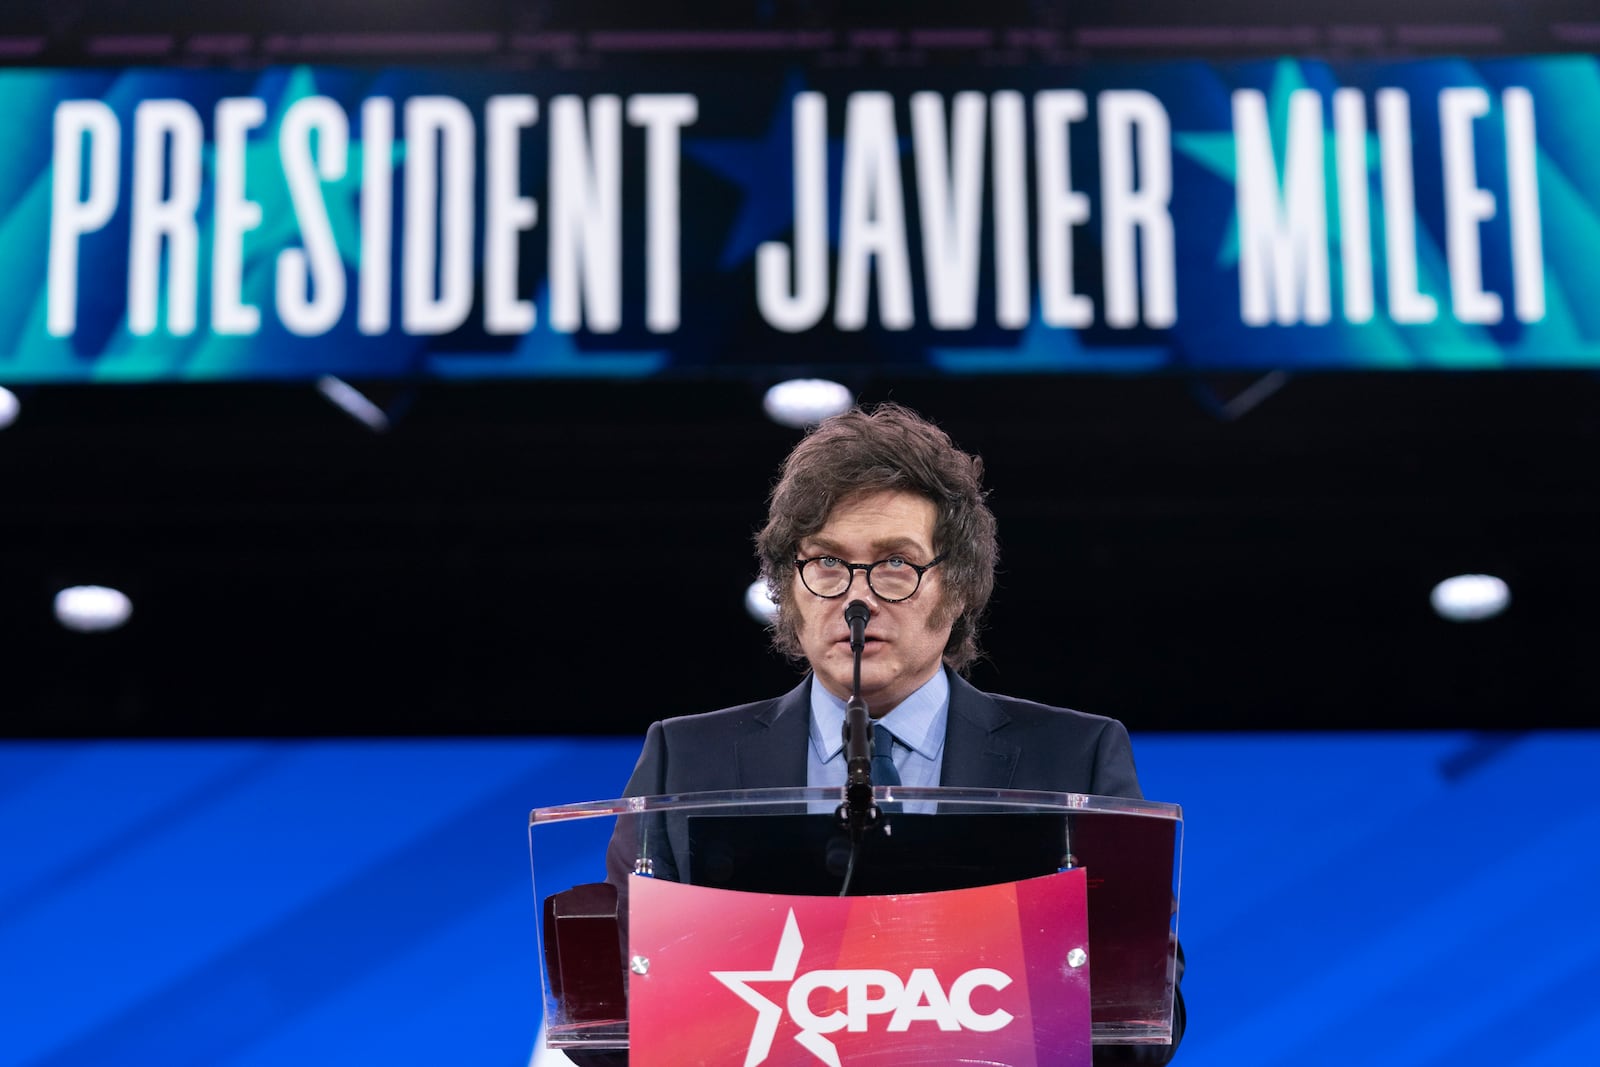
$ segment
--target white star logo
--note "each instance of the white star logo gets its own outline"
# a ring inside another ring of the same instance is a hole
[[[711,972],[712,976],[757,1011],[757,1019],[743,1067],[756,1067],[768,1058],[784,1008],[780,1005],[749,987],[751,982],[794,981],[803,948],[803,940],[792,908],[788,914],[771,969],[763,971],[727,971]],[[796,1041],[830,1067],[841,1067],[838,1053],[832,1042],[812,1031],[804,1031],[796,1036]]]

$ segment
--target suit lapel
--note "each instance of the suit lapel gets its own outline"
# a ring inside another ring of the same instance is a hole
[[[1003,741],[995,733],[1010,720],[996,701],[979,691],[952,672],[948,672],[950,682],[950,702],[941,772],[941,784],[945,786],[976,788],[1011,788],[1020,751],[1016,744]]]
[[[806,783],[809,736],[811,675],[807,675],[799,685],[783,696],[771,702],[755,715],[751,727],[734,745],[738,787],[743,789],[774,787],[804,787]]]

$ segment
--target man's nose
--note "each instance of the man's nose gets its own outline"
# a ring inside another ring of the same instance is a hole
[[[881,602],[872,587],[866,570],[851,570],[848,584],[844,594],[847,598],[864,600],[875,615]],[[854,581],[857,576],[862,577],[862,586],[858,588],[854,586]]]

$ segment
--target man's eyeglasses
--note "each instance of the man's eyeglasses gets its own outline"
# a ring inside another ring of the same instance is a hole
[[[827,599],[843,596],[850,588],[856,571],[865,572],[868,587],[879,600],[890,603],[906,600],[916,593],[925,572],[945,560],[947,554],[942,553],[925,565],[911,563],[902,556],[893,556],[871,563],[850,563],[837,557],[823,556],[795,560],[794,565],[804,586],[814,595]]]

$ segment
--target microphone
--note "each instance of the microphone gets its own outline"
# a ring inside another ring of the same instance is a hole
[[[872,797],[870,723],[868,707],[861,696],[861,661],[865,640],[865,629],[872,612],[862,600],[852,600],[844,610],[844,617],[850,629],[850,643],[853,655],[853,682],[851,695],[847,703],[844,725],[844,736],[847,774],[844,800],[838,811],[839,818],[850,826],[853,835],[858,835],[867,826],[876,821],[879,814]]]
[[[865,629],[870,617],[870,610],[862,600],[852,600],[844,610],[844,616],[849,628],[851,649],[855,654],[855,692],[859,694],[860,676],[860,653],[864,647]]]

